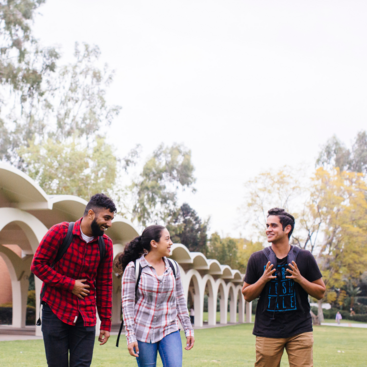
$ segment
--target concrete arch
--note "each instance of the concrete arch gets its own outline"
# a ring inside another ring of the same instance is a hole
[[[203,287],[204,291],[203,294],[203,298],[205,295],[205,291],[207,287],[208,289],[208,294],[209,292],[208,301],[208,325],[216,325],[216,319],[217,297],[217,287],[216,283],[214,279],[211,275],[207,274],[202,278]],[[204,303],[204,298],[203,300],[203,305]]]
[[[31,248],[27,250],[29,254],[34,254],[43,237],[47,231],[47,227],[42,222],[32,215],[19,209],[13,208],[0,208],[0,231],[7,225],[11,223],[17,224],[24,232],[29,242]],[[15,289],[14,297],[18,297],[21,300],[19,309],[16,308],[13,314],[15,318],[20,318],[22,325],[23,323],[22,317],[23,313],[22,308],[26,307],[26,300],[27,302],[26,294],[28,290],[28,279],[21,278],[18,285],[12,281],[12,288]],[[42,285],[42,282],[35,276],[36,309],[36,315],[39,315],[40,293]],[[41,327],[36,327],[36,335],[41,335]],[[14,314],[18,312],[18,316]],[[25,326],[25,319],[24,324]]]
[[[190,269],[185,275],[186,280],[185,282],[184,293],[188,295],[189,291],[191,294],[191,296],[194,302],[195,318],[195,327],[203,327],[203,308],[204,292],[202,279],[200,273],[194,269]],[[191,279],[193,282],[193,289],[190,288]]]
[[[232,270],[228,265],[221,265],[222,275],[222,279],[231,280],[233,279],[233,275]]]
[[[7,225],[11,223],[15,223],[20,227],[27,237],[28,240],[31,247],[31,253],[35,253],[38,246],[43,237],[47,231],[47,228],[42,222],[32,215],[19,209],[13,208],[0,208],[0,231]]]
[[[193,265],[194,269],[199,270],[209,270],[209,264],[204,254],[203,254],[199,252],[191,252],[191,256],[193,261]]]
[[[26,174],[12,166],[2,162],[0,162],[0,180],[2,191],[2,193],[8,201],[13,204],[11,206],[24,210],[37,210],[52,209],[52,205],[43,189],[32,179]]]
[[[26,313],[28,293],[29,284],[30,268],[32,256],[27,256],[23,259],[18,256],[12,251],[6,247],[0,245],[0,257],[2,257],[6,264],[10,275],[12,287],[12,327],[24,328],[26,324]]]
[[[210,259],[208,260],[209,266],[209,273],[212,275],[222,275],[222,271],[221,264],[216,260]]]
[[[174,244],[171,248],[171,258],[178,262],[180,264],[192,264],[193,262],[190,252],[187,247],[181,244]]]

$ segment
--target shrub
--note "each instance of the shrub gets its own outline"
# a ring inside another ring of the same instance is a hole
[[[367,314],[357,314],[351,317],[349,317],[349,319],[361,322],[367,322]]]

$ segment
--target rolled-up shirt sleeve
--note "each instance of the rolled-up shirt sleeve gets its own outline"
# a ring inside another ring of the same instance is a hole
[[[194,336],[194,331],[189,317],[186,300],[184,296],[183,288],[181,280],[180,272],[179,267],[177,267],[176,286],[175,294],[176,300],[177,314],[182,325],[184,329],[186,337],[190,336]]]
[[[134,328],[135,306],[135,266],[133,262],[129,263],[124,271],[121,282],[122,302],[123,318],[126,332],[127,344],[137,341]]]

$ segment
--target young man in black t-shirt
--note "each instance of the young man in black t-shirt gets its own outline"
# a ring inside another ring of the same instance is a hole
[[[293,217],[282,209],[275,208],[268,211],[266,235],[271,245],[268,250],[260,251],[251,255],[247,268],[242,293],[249,303],[259,296],[253,333],[256,337],[256,367],[279,367],[284,348],[287,350],[289,361],[291,367],[313,367],[312,349],[313,345],[312,322],[308,295],[318,299],[324,298],[325,288],[320,271],[312,254],[308,251],[300,249],[295,250],[289,243],[289,239],[293,231],[295,222]],[[296,259],[291,264],[287,259],[292,257]],[[271,263],[268,258],[276,259],[276,264]]]

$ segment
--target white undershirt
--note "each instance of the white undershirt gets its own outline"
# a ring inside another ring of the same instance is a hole
[[[91,242],[94,238],[94,236],[90,237],[85,235],[82,231],[81,227],[80,226],[81,235],[84,241],[87,243]]]

